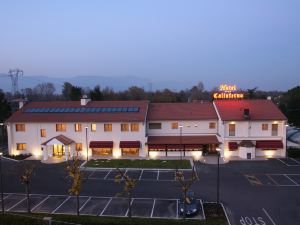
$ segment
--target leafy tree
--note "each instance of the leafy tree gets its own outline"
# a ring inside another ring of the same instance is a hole
[[[72,181],[72,185],[70,189],[69,188],[69,193],[76,196],[76,208],[77,216],[79,216],[79,198],[81,190],[82,179],[82,175],[80,169],[80,162],[78,158],[78,156],[76,156],[74,160],[70,161],[68,161],[67,168],[68,173],[70,178]]]
[[[122,179],[123,179],[125,183],[124,187],[123,192],[117,194],[117,196],[127,196],[128,200],[128,217],[131,218],[131,212],[132,192],[134,188],[135,188],[137,184],[137,180],[134,179],[129,177],[127,174],[118,168],[116,168],[116,169],[119,174],[118,173],[115,177],[115,182],[119,184],[121,183]]]
[[[128,88],[127,92],[126,90],[127,99],[130,100],[145,100],[147,96],[147,95],[144,89],[136,86],[131,86],[133,87]]]
[[[73,86],[72,84],[68,82],[64,82],[62,90],[62,97],[66,100],[70,100],[71,92]]]
[[[290,123],[292,123],[296,126],[300,126],[300,86],[297,86],[289,90],[284,94],[280,100],[279,106],[283,112],[287,117]]]
[[[183,219],[187,218],[186,217],[186,211],[187,197],[187,193],[193,183],[197,180],[197,175],[194,166],[193,166],[192,170],[192,174],[191,178],[187,179],[185,178],[184,174],[185,173],[181,170],[176,169],[175,174],[175,179],[178,181],[182,188],[182,193],[184,205],[183,215]]]
[[[24,171],[22,175],[21,176],[21,180],[22,184],[24,184],[26,188],[27,200],[27,212],[30,213],[31,213],[30,200],[30,186],[31,180],[34,174],[35,170],[35,166],[33,165],[25,164]]]
[[[249,99],[255,99],[256,97],[256,92],[258,88],[259,87],[254,87],[256,88],[248,89],[247,88],[246,97]]]
[[[55,98],[54,94],[56,90],[53,84],[48,82],[49,83],[41,83],[34,87],[33,91],[36,96],[38,96],[38,100],[50,100]]]
[[[82,88],[77,86],[72,86],[70,96],[70,98],[72,101],[76,101],[81,99],[82,95]]]
[[[3,123],[11,114],[11,108],[9,104],[6,99],[5,93],[0,89],[0,123]]]
[[[90,96],[91,100],[95,101],[96,100],[103,100],[103,95],[102,93],[99,85],[96,85],[93,90],[90,91]]]

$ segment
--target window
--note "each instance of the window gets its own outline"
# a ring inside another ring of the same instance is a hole
[[[137,123],[132,123],[131,126],[131,131],[134,132],[138,132],[139,130],[139,124]]]
[[[92,123],[91,126],[91,130],[92,132],[96,132],[96,128],[97,130],[96,126],[97,128],[96,123]]]
[[[75,149],[77,150],[75,151],[82,151],[82,143],[76,143]]]
[[[46,130],[45,129],[41,129],[40,132],[41,137],[46,137]]]
[[[124,132],[128,132],[129,130],[129,124],[121,124],[121,131]]]
[[[56,124],[56,131],[59,132],[65,132],[66,130],[66,124]]]
[[[268,130],[268,124],[262,124],[262,131],[264,131]]]
[[[161,129],[161,123],[149,123],[148,127],[150,128],[148,129]]]
[[[25,144],[27,143],[17,143],[17,150],[26,150],[27,145]]]
[[[15,127],[16,127],[16,131],[19,132],[24,132],[25,130],[25,124],[16,124]]]
[[[172,123],[171,124],[171,129],[178,129],[178,122],[174,122]]]
[[[75,130],[75,132],[81,132],[82,130],[82,125],[78,123],[77,122],[74,126]]]
[[[229,136],[235,136],[235,124],[229,124]]]
[[[214,122],[210,122],[209,125],[209,129],[215,129],[216,127],[216,123]]]
[[[278,124],[272,124],[272,136],[278,136]]]
[[[112,124],[104,124],[104,131],[107,132],[111,132],[112,130]]]

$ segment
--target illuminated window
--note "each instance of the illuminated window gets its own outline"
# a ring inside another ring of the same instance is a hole
[[[25,144],[27,143],[17,143],[17,150],[26,150],[27,145]]]
[[[17,132],[24,132],[25,130],[25,124],[16,124],[15,127]]]
[[[91,130],[92,132],[96,132],[97,127],[96,124],[97,123],[92,123],[91,126]]]
[[[137,123],[132,123],[131,126],[131,131],[134,132],[138,132],[139,130],[139,124]]]
[[[104,131],[107,132],[112,132],[112,124],[104,124]]]
[[[46,137],[46,130],[45,129],[41,129],[40,132],[41,137]]]
[[[272,136],[278,136],[278,124],[272,124]]]
[[[171,124],[171,129],[178,129],[178,122],[174,122],[172,123]]]
[[[235,136],[235,124],[229,124],[229,136]]]
[[[66,130],[66,124],[56,124],[56,131],[59,132],[65,132]]]
[[[121,124],[121,131],[124,132],[128,132],[129,130],[129,124]]]
[[[75,151],[82,151],[82,143],[76,143],[75,149],[77,150]]]
[[[161,129],[161,123],[149,123],[148,127],[150,128],[148,129]]]
[[[74,126],[75,130],[75,132],[81,132],[82,130],[82,125],[80,123],[76,123]]]
[[[209,125],[209,129],[215,129],[216,127],[216,123],[214,122],[210,122]]]
[[[262,130],[264,131],[268,130],[268,124],[262,124]]]

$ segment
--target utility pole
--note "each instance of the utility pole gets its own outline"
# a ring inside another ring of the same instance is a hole
[[[19,91],[18,86],[18,82],[19,76],[22,76],[23,75],[23,71],[19,69],[10,69],[8,73],[9,77],[10,76],[12,84],[12,95],[14,95]]]

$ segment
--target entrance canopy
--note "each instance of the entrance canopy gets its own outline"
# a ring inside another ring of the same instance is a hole
[[[141,144],[140,141],[120,141],[120,143],[119,147],[122,148],[140,148]]]
[[[65,145],[69,145],[73,143],[75,143],[75,141],[63,135],[59,135],[55,137],[54,137],[43,143],[40,145],[51,145],[58,144]]]

